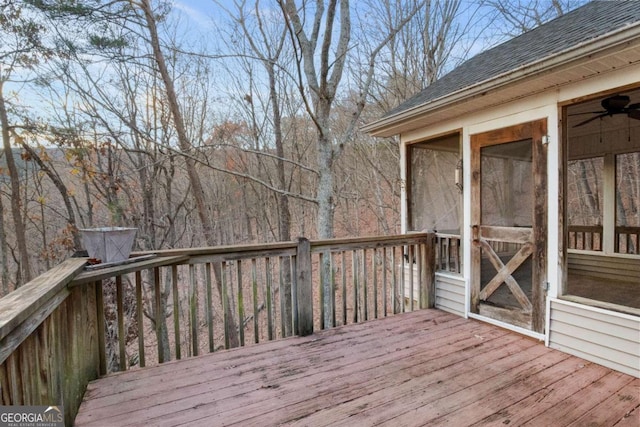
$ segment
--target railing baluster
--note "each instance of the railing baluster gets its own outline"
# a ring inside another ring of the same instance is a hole
[[[278,279],[279,281],[278,286],[280,313],[280,323],[281,337],[285,337],[287,336],[286,332],[287,328],[286,322],[287,322],[285,299],[287,296],[284,287],[283,257],[278,257]]]
[[[411,268],[408,245],[403,248],[403,255],[407,253],[407,267],[404,267],[404,261],[403,264],[403,268],[400,275],[401,283],[400,287],[401,289],[401,303],[400,305],[402,314],[406,311],[406,274],[407,268]]]
[[[365,321],[369,320],[368,307],[368,282],[367,259],[367,249],[362,249],[362,285],[363,293],[362,291],[363,299],[363,320]]]
[[[358,279],[358,269],[359,271],[358,262],[357,251],[353,249],[352,254],[352,276],[353,298],[353,322],[357,323],[359,319],[358,314],[359,310]]]
[[[299,314],[298,295],[298,283],[297,260],[296,256],[291,256],[289,259],[290,272],[291,284],[291,298],[292,316],[291,320],[292,324],[292,334],[298,334],[299,328],[299,319],[298,312]]]
[[[274,340],[273,319],[272,296],[272,281],[270,263],[270,258],[266,256],[265,260],[266,286],[267,312],[268,340]]]
[[[416,244],[416,272],[418,281],[415,285],[418,291],[417,300],[419,309],[425,308],[423,303],[425,295],[424,289],[423,287],[424,283],[422,282],[423,274],[423,255],[424,253],[423,248],[423,244]]]
[[[387,302],[388,304],[387,297],[388,288],[387,277],[388,256],[387,249],[386,245],[383,249],[382,267],[383,279],[383,292],[382,296],[383,312],[383,317],[387,317],[388,313]]]
[[[396,254],[398,249],[395,245],[392,249],[391,257],[392,269],[392,308],[394,316],[399,312],[398,307],[399,309],[398,300],[398,292],[397,273],[398,275],[397,259]]]
[[[325,302],[324,287],[325,274],[324,267],[324,253],[320,252],[318,257],[319,261],[318,267],[319,273],[319,279],[320,279],[318,283],[319,287],[318,296],[319,294],[319,312],[320,330],[325,330],[325,317],[324,300]]]
[[[198,326],[197,303],[197,280],[195,266],[194,264],[189,264],[189,313],[191,337],[191,354],[196,357],[199,353],[199,347],[198,334],[199,330]]]
[[[100,375],[103,376],[107,374],[106,351],[105,321],[103,287],[102,280],[95,281],[97,314],[97,330],[99,354],[99,367]]]
[[[377,250],[375,247],[372,251],[372,270],[373,278],[372,276],[373,284],[373,306],[374,314],[373,312],[374,319],[378,319],[378,288],[377,271],[378,269],[376,264]]]
[[[342,324],[345,325],[347,324],[347,286],[346,263],[346,253],[343,249],[341,252],[341,268],[342,300]]]
[[[441,265],[441,269],[445,271],[451,271],[451,259],[452,241],[451,237],[448,236],[442,239],[444,243],[444,252],[443,257],[444,257],[443,261],[444,261],[443,265]]]
[[[230,312],[228,305],[229,300],[228,295],[228,286],[227,267],[227,263],[223,261],[221,264],[221,274],[222,304],[223,315],[224,331],[225,349],[230,349],[230,330],[229,319],[228,317]]]
[[[208,339],[209,347],[209,352],[215,352],[214,333],[214,312],[213,308],[212,287],[212,275],[211,270],[212,266],[211,263],[205,263],[205,275],[206,297],[206,308],[205,312],[207,317]]]
[[[171,268],[172,292],[173,296],[173,310],[174,330],[175,352],[177,361],[181,359],[181,341],[180,318],[180,303],[178,287],[178,265],[172,265]]]
[[[460,239],[458,238],[456,239],[455,240],[455,259],[454,257],[455,263],[455,273],[461,274],[460,250],[461,246],[460,245]]]
[[[330,295],[332,318],[332,327],[336,327],[336,309],[337,301],[336,303],[335,282],[335,276],[333,260],[333,253],[328,252],[329,262],[330,284]]]
[[[253,316],[254,336],[254,343],[259,343],[259,325],[258,296],[257,269],[257,262],[255,258],[252,258],[251,263],[252,285]]]
[[[155,311],[155,322],[156,336],[158,355],[158,363],[165,363],[164,354],[161,340],[157,338],[161,336],[161,328],[162,322],[160,318],[162,312],[160,278],[160,273],[159,268],[155,267],[153,270],[154,295]]]
[[[141,271],[136,271],[135,274],[136,298],[136,319],[138,327],[138,365],[144,368],[145,364],[144,331],[143,323],[144,319],[143,312],[144,309],[143,304],[142,279],[142,275]]]
[[[238,260],[236,263],[236,271],[238,291],[238,329],[240,342],[240,346],[245,346],[244,325],[244,318],[245,314],[244,309],[243,288],[242,273],[242,261]]]
[[[126,340],[124,322],[124,301],[122,277],[123,276],[119,275],[115,277],[116,289],[116,298],[117,320],[118,339],[119,351],[119,361],[118,366],[120,371],[125,371],[127,368],[125,341]]]

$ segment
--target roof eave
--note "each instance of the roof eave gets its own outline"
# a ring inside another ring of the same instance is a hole
[[[574,46],[566,50],[525,65],[494,77],[451,93],[447,95],[387,117],[378,120],[361,127],[362,131],[376,137],[390,137],[400,133],[402,124],[443,108],[480,96],[484,96],[490,91],[494,91],[502,87],[544,72],[550,72],[565,65],[615,47],[640,37],[640,21],[621,28],[617,30]]]

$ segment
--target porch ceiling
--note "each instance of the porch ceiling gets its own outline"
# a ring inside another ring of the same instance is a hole
[[[531,65],[504,76],[485,82],[396,115],[385,118],[363,127],[363,131],[370,133],[374,136],[387,137],[400,134],[496,106],[578,82],[628,67],[640,65],[640,36],[596,49],[590,49],[579,55],[575,55],[571,58],[555,60],[556,64],[543,63]],[[570,101],[577,103],[580,99]]]

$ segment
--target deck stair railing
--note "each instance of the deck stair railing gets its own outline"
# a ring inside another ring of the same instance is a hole
[[[432,307],[434,302],[435,235],[431,233],[394,236],[322,240],[300,239],[296,242],[172,250],[132,254],[143,259],[129,264],[86,270],[84,258],[71,258],[0,300],[0,405],[64,405],[66,424],[72,423],[88,382],[109,372],[147,366],[241,345],[251,345],[296,334],[307,335],[316,330],[389,316],[406,310]],[[399,268],[406,253],[412,253],[416,261],[419,299],[408,308],[404,305],[405,279]]]

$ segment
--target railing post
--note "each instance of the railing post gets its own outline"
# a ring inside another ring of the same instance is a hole
[[[309,240],[301,236],[298,241],[296,256],[297,306],[297,324],[298,328],[297,333],[300,336],[306,336],[313,333],[313,298],[311,274],[311,250]]]
[[[423,266],[422,271],[421,284],[423,287],[422,298],[420,302],[420,308],[431,308],[435,307],[435,282],[436,260],[436,237],[435,233],[428,233],[426,238],[424,248],[426,249],[422,252],[423,260],[422,264]]]

